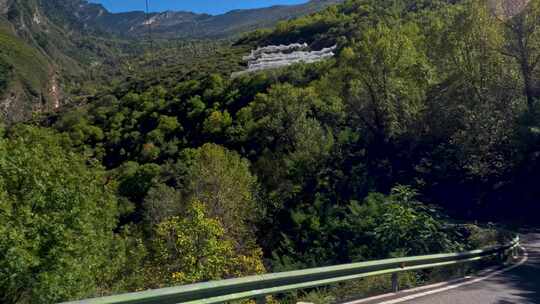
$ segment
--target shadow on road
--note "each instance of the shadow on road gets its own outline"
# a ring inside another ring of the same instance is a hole
[[[507,272],[500,274],[475,284],[464,286],[446,296],[435,296],[430,303],[458,303],[501,304],[540,304],[540,233],[530,233],[525,235],[522,244],[524,244],[528,254],[528,258],[527,262],[520,266]],[[427,300],[422,302],[420,303],[428,303]]]
[[[402,303],[417,304],[540,304],[540,230],[522,232],[522,244],[526,249],[528,256],[528,260],[517,267],[502,273],[491,273],[495,276],[466,285],[439,293],[429,294],[408,300]]]
[[[515,304],[517,299],[519,299],[517,303],[540,303],[540,234],[530,234],[525,238],[527,252],[529,259],[525,264],[500,276],[495,277],[491,279],[494,282],[502,285],[508,287],[508,296],[500,300],[495,304]]]

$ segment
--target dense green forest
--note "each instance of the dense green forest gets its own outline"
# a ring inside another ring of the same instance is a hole
[[[45,303],[254,274],[392,257],[456,251],[485,245],[475,225],[453,225],[458,222],[501,220],[521,222],[534,221],[538,212],[540,165],[539,66],[540,56],[540,1],[530,1],[525,8],[505,5],[516,2],[472,0],[350,0],[313,15],[279,23],[275,28],[253,32],[232,43],[174,42],[127,62],[118,70],[128,78],[95,87],[87,102],[1,129],[0,151],[0,303]],[[242,68],[242,55],[259,45],[306,42],[315,49],[338,44],[337,57],[313,64],[303,64],[231,78],[231,73]]]

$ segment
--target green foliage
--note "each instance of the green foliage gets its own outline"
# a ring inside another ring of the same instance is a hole
[[[279,85],[271,88],[267,94],[257,95],[254,101],[239,113],[244,128],[248,133],[250,138],[255,142],[261,156],[255,164],[266,185],[273,190],[272,196],[277,196],[276,199],[282,200],[294,194],[291,189],[305,181],[307,173],[317,169],[316,165],[328,156],[334,144],[334,138],[330,131],[324,127],[317,118],[326,117],[333,119],[341,108],[340,100],[330,100],[331,104],[321,98],[314,88],[298,89],[288,85]]]
[[[243,246],[250,246],[249,242],[253,240],[253,229],[251,225],[257,218],[260,212],[260,208],[256,201],[256,178],[251,174],[248,161],[242,158],[236,153],[214,144],[205,144],[201,148],[185,152],[191,154],[193,161],[187,176],[188,184],[188,196],[190,201],[197,201],[205,205],[209,216],[218,220],[226,231],[228,236]]]
[[[388,25],[381,22],[374,27],[365,30],[360,41],[353,45],[353,58],[344,62],[344,64],[354,66],[354,70],[360,74],[350,84],[351,107],[358,116],[367,117],[367,127],[380,135],[394,136],[407,131],[410,127],[419,117],[424,108],[424,102],[427,88],[431,81],[431,72],[428,60],[423,51],[423,38],[417,25],[413,23],[406,24]]]
[[[158,129],[164,132],[168,133],[173,132],[179,128],[181,126],[176,117],[165,116],[161,116],[158,121]]]
[[[166,272],[171,275],[169,283],[178,284],[220,279],[226,276],[230,268],[233,255],[233,244],[229,241],[223,241],[224,230],[217,220],[206,218],[203,205],[195,203],[185,219],[174,217],[158,225],[156,229],[156,248],[157,254],[156,263],[167,267]]]
[[[148,191],[152,187],[154,179],[160,174],[161,170],[160,166],[155,164],[150,164],[140,165],[135,162],[127,162],[118,171],[122,173],[119,179],[119,193],[122,195],[135,201],[139,201]]]
[[[305,294],[305,295],[301,297],[302,302],[312,303],[317,304],[328,304],[333,303],[337,300],[336,299],[335,297],[324,290],[315,290]]]
[[[0,73],[4,79],[4,89],[7,84],[7,80],[15,77],[29,90],[29,92],[35,95],[47,86],[49,79],[50,68],[46,59],[36,50],[21,40],[0,28],[0,44],[2,47],[0,50],[0,60],[4,73]],[[12,73],[7,73],[10,69]],[[8,69],[7,63],[11,68]],[[10,78],[6,77],[11,75]]]
[[[226,111],[223,113],[218,111],[214,111],[204,122],[204,132],[216,135],[217,134],[222,134],[226,129],[232,125],[232,119],[229,113]]]
[[[512,238],[511,233],[508,235],[504,235],[506,234],[504,230],[495,228],[494,226],[490,225],[486,227],[481,227],[471,224],[467,224],[469,225],[464,225],[465,234],[467,237],[467,241],[469,248],[481,248],[485,247],[496,246],[500,241],[502,239]]]
[[[161,277],[158,284],[166,286],[221,279],[234,275],[244,275],[264,272],[264,268],[258,256],[249,257],[236,255],[233,242],[225,238],[225,230],[219,221],[208,217],[205,206],[199,203],[193,203],[183,218],[173,217],[157,225],[153,247],[155,257],[152,261],[151,272]],[[254,257],[255,261],[251,261]]]
[[[262,253],[273,271],[279,271],[391,257],[437,253],[483,245],[494,239],[490,232],[454,228],[443,214],[464,218],[504,216],[519,208],[508,208],[507,201],[517,201],[532,209],[539,193],[533,183],[540,174],[537,158],[540,148],[538,104],[528,97],[538,98],[537,67],[529,70],[519,61],[517,25],[526,25],[530,48],[526,48],[529,67],[538,54],[534,5],[514,19],[495,17],[483,1],[400,1],[352,0],[313,15],[280,23],[274,30],[259,31],[231,46],[224,43],[187,42],[163,44],[155,56],[143,55],[124,67],[134,78],[89,99],[89,104],[54,115],[45,122],[60,132],[65,143],[92,161],[100,162],[110,171],[104,183],[116,189],[121,217],[115,231],[125,231],[115,236],[124,240],[116,249],[121,260],[134,260],[123,272],[110,268],[105,283],[104,292],[164,286],[262,272]],[[337,43],[337,57],[325,61],[229,78],[230,72],[241,69],[241,57],[254,45],[306,41],[315,49]],[[404,278],[413,285],[418,278],[413,275]],[[367,292],[367,283],[359,284],[358,289]],[[155,63],[161,75],[150,72]],[[388,287],[375,280],[376,289]],[[427,202],[440,204],[441,208],[432,208]]]
[[[163,184],[159,184],[151,187],[143,202],[144,213],[144,217],[149,227],[153,227],[171,217],[179,215],[185,207],[182,203],[181,193],[174,189]]]
[[[503,11],[499,13],[499,17],[505,19],[504,32],[508,38],[503,43],[504,45],[502,53],[514,60],[518,63],[522,81],[522,87],[525,92],[529,111],[532,111],[537,98],[536,87],[535,83],[538,79],[538,70],[540,63],[540,4],[534,1],[525,5],[503,5]]]
[[[110,269],[118,262],[115,258],[111,259],[108,253],[114,250],[113,242],[117,241],[113,234],[116,224],[117,209],[115,196],[105,183],[104,171],[98,167],[88,167],[83,158],[65,149],[62,138],[49,131],[27,127],[19,127],[9,137],[0,139],[0,255],[0,295],[2,303],[49,303],[58,301],[92,296]]]
[[[454,235],[447,233],[443,228],[442,223],[438,216],[425,208],[423,204],[415,200],[416,192],[408,187],[398,186],[393,188],[392,193],[386,196],[380,193],[371,193],[363,202],[353,201],[347,206],[341,208],[325,206],[327,210],[323,211],[314,208],[324,208],[319,201],[309,210],[296,210],[292,212],[294,232],[283,241],[279,250],[274,251],[274,267],[279,270],[296,269],[302,267],[311,267],[325,263],[334,264],[394,257],[421,255],[437,252],[448,252],[462,249]]]
[[[345,24],[353,18],[343,13],[337,6],[331,6],[326,9],[318,13],[306,16],[279,22],[273,31],[266,32],[262,31],[255,32],[247,35],[240,41],[246,43],[254,40],[259,43],[272,44],[283,44],[301,42],[306,42],[318,45],[327,45],[336,41],[341,35],[345,35],[346,31]]]
[[[397,187],[392,190],[391,196],[385,197],[380,197],[384,200],[376,203],[382,206],[381,217],[376,217],[378,222],[374,230],[375,237],[380,247],[381,252],[385,252],[391,257],[397,257],[421,255],[433,252],[445,252],[456,251],[460,248],[449,237],[442,229],[441,222],[428,213],[418,208],[419,203],[415,200],[416,193],[410,189],[403,187]]]

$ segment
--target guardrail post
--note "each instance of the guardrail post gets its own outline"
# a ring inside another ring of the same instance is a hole
[[[399,274],[395,273],[393,274],[392,275],[392,292],[394,292],[394,293],[399,291],[399,288],[398,275]]]
[[[458,267],[457,273],[459,277],[465,277],[467,272],[466,267],[466,265],[464,264],[456,266]]]
[[[506,252],[502,251],[498,253],[498,257],[499,263],[504,264],[505,262],[505,253]]]
[[[267,303],[266,298],[265,296],[261,296],[263,297],[259,297],[255,299],[256,303],[257,304],[265,304]]]

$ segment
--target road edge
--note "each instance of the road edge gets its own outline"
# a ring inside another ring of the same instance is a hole
[[[480,282],[510,271],[525,264],[528,260],[528,251],[523,247],[518,247],[522,250],[523,255],[520,261],[505,268],[486,273],[485,275],[479,276],[470,276],[449,281],[414,288],[405,290],[395,293],[390,293],[381,295],[359,300],[345,302],[340,304],[396,304],[435,294]]]

